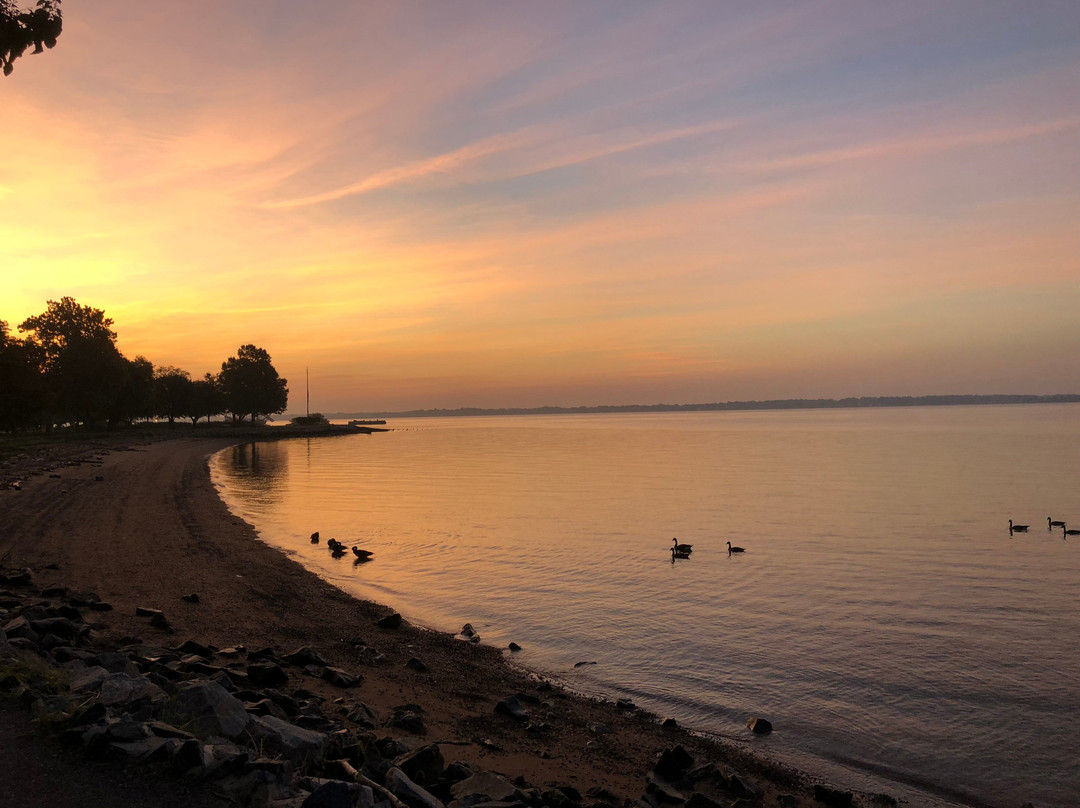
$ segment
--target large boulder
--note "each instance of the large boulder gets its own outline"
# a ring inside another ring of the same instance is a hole
[[[410,808],[445,808],[444,803],[411,780],[400,768],[392,767],[385,776],[385,788]]]
[[[148,698],[152,702],[160,702],[166,699],[164,691],[144,676],[134,676],[124,673],[114,673],[102,681],[99,690],[99,697],[102,703],[108,706],[122,706],[129,705],[137,701]]]
[[[232,739],[239,737],[247,728],[252,719],[241,702],[216,682],[202,680],[180,685],[172,703],[173,709],[185,720],[176,722],[182,724],[190,721],[199,732],[209,735],[217,735]]]
[[[301,728],[271,715],[253,716],[247,732],[269,754],[279,756],[298,764],[323,758],[329,743],[329,736],[325,733]]]

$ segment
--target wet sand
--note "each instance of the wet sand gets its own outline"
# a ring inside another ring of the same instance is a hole
[[[61,585],[94,593],[113,606],[95,633],[95,644],[114,647],[137,638],[147,643],[172,646],[190,639],[221,648],[240,645],[288,653],[303,645],[314,647],[331,664],[365,676],[355,696],[384,717],[397,705],[415,702],[425,710],[427,731],[422,743],[439,742],[447,761],[457,760],[541,785],[568,783],[582,791],[598,786],[632,802],[645,793],[646,777],[660,751],[680,743],[700,762],[711,761],[751,779],[761,789],[756,804],[776,806],[784,793],[786,805],[813,805],[812,778],[797,774],[739,748],[660,726],[658,717],[555,691],[538,717],[548,728],[535,735],[493,709],[500,699],[537,686],[537,678],[508,664],[501,649],[472,644],[406,624],[396,630],[376,628],[375,622],[393,608],[354,599],[259,540],[253,528],[229,512],[211,484],[207,461],[212,453],[236,442],[235,436],[176,439],[82,453],[82,462],[27,476],[28,466],[9,465],[0,477],[22,474],[21,490],[0,489],[0,567],[32,569],[38,586]],[[135,614],[137,606],[163,610],[174,632],[169,635]],[[378,650],[384,658],[375,664],[364,660],[357,639]],[[405,666],[413,656],[423,660],[428,670],[419,673]],[[378,733],[409,739],[407,733],[386,727]],[[591,728],[599,722],[611,728],[610,734],[598,734]],[[293,686],[313,687],[306,678]],[[194,592],[199,603],[182,600]]]

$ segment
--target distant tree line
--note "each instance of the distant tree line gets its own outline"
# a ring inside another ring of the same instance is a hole
[[[1000,394],[978,395],[959,395],[894,396],[884,397],[851,397],[839,399],[804,399],[758,400],[686,404],[618,405],[574,406],[570,407],[550,406],[530,408],[470,408],[364,412],[337,412],[327,414],[331,418],[391,418],[480,416],[501,415],[546,415],[721,411],[837,409],[934,406],[1071,403],[1080,403],[1080,394],[1035,395],[1031,394]]]
[[[24,337],[14,336],[6,322],[0,320],[0,431],[50,430],[61,425],[111,429],[140,420],[166,420],[189,419],[192,424],[226,414],[236,421],[258,421],[261,417],[281,412],[287,407],[287,380],[279,377],[266,350],[250,344],[239,347],[237,354],[223,362],[219,374],[206,373],[202,379],[192,379],[188,371],[170,366],[156,366],[142,355],[129,360],[117,349],[113,321],[100,310],[79,304],[70,297],[48,302],[45,312],[27,319],[17,327]]]

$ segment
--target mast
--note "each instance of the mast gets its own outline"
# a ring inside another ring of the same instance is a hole
[[[306,415],[310,418],[310,395],[309,374],[309,370],[306,366],[305,371],[306,393]]]

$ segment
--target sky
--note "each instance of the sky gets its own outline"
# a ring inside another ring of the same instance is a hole
[[[304,372],[310,373],[311,410],[370,412],[426,408],[567,406],[899,395],[1080,392],[1080,3],[1070,0],[912,2],[574,2],[163,0],[63,0],[64,30],[55,49],[20,59],[0,88],[0,318],[14,326],[66,294],[111,316],[122,352],[203,376],[248,342],[266,349],[291,390],[290,411],[304,411]]]

